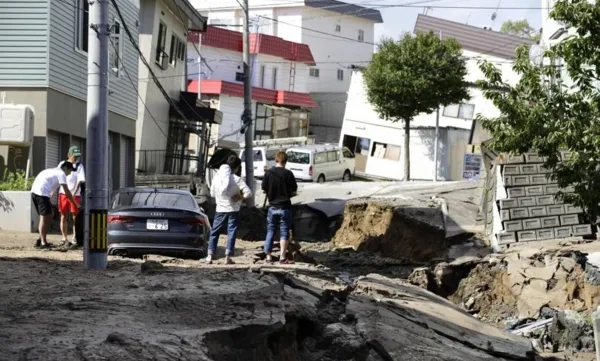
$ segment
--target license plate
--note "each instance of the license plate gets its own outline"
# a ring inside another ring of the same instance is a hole
[[[147,219],[147,230],[152,230],[165,231],[169,229],[168,220],[153,219],[149,219],[148,221]]]

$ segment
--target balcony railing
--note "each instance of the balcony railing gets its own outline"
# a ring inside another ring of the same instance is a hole
[[[193,155],[183,154],[185,155],[169,153],[165,150],[136,150],[137,169],[136,170],[138,174],[171,174],[178,175],[195,173],[197,168],[197,163],[198,157]]]

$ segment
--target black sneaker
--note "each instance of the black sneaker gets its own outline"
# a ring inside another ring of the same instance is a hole
[[[36,248],[40,248],[41,246],[41,240],[42,239],[38,238],[35,243],[34,247]]]

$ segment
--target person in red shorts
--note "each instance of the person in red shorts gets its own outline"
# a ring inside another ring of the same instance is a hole
[[[71,174],[67,176],[67,185],[77,203],[81,205],[81,186],[85,181],[85,171],[83,166],[80,161],[81,157],[81,149],[77,146],[70,146],[68,153],[68,157],[67,161],[73,164],[73,170]],[[62,243],[64,244],[68,242],[68,236],[67,217],[69,213],[72,215],[73,221],[73,234],[71,242],[72,245],[77,245],[77,240],[75,234],[75,220],[79,211],[79,207],[70,201],[61,187],[59,191],[58,209],[61,216],[60,223],[60,228],[62,236]],[[60,167],[65,162],[63,161],[57,166]]]

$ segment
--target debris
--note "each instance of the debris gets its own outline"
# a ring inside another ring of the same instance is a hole
[[[152,273],[162,269],[164,269],[164,265],[162,263],[155,261],[147,260],[141,264],[141,272],[144,273]]]
[[[549,334],[555,351],[566,350],[582,352],[594,352],[595,350],[591,318],[588,320],[579,313],[571,310],[561,310],[553,320],[552,324],[549,330]]]
[[[442,211],[439,206],[432,202],[412,201],[380,198],[382,199],[360,199],[348,201],[345,207],[342,225],[334,237],[333,241],[336,246],[351,246],[356,250],[383,254],[388,257],[418,261],[427,261],[445,256],[447,249]]]
[[[549,325],[553,322],[553,318],[549,318],[551,319],[545,319],[534,322],[518,328],[510,332],[516,335],[523,335],[537,330],[542,329]]]

